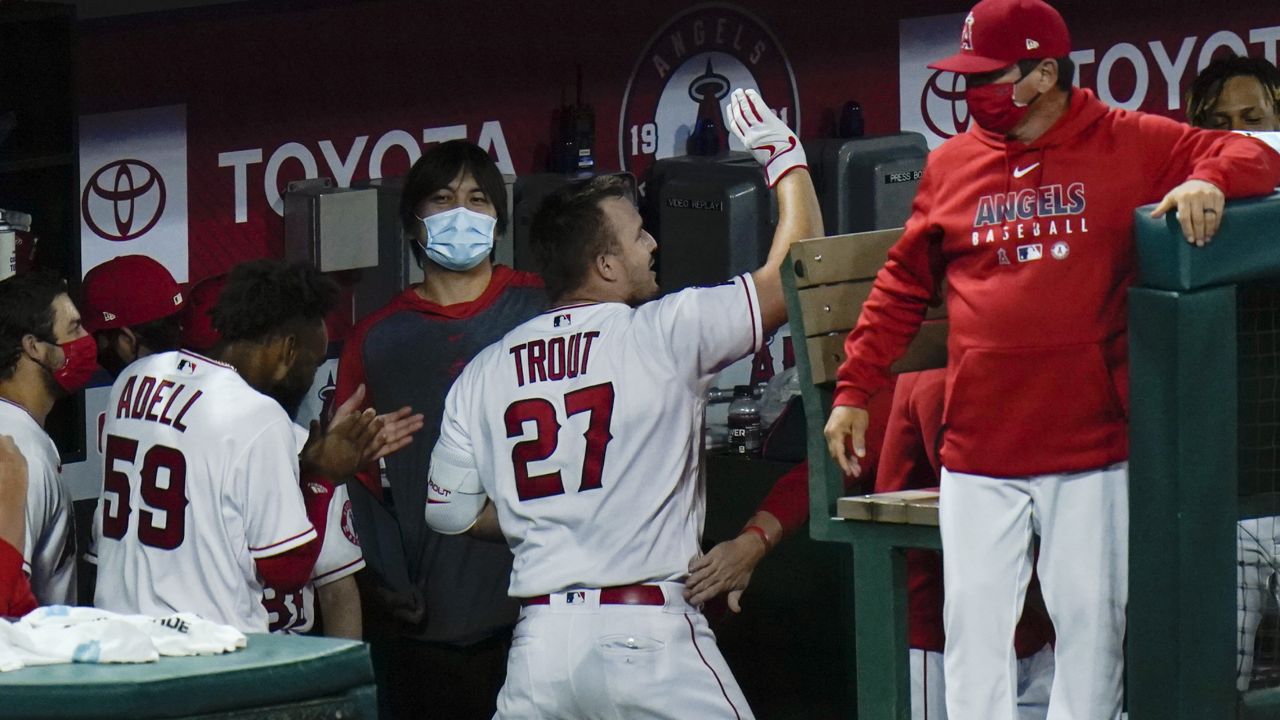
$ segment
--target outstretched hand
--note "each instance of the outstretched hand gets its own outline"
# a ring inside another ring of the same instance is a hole
[[[768,549],[763,539],[753,533],[744,533],[733,539],[719,543],[706,554],[696,558],[689,565],[690,574],[686,581],[685,599],[692,605],[701,605],[727,592],[727,602],[733,613],[741,612],[740,598],[750,581],[753,571]]]
[[[787,172],[798,167],[807,167],[807,158],[796,134],[766,105],[761,97],[754,89],[738,89],[733,91],[729,102],[724,109],[726,126],[754,156],[764,169],[770,187],[774,187]]]
[[[1220,227],[1225,204],[1225,196],[1223,191],[1207,181],[1193,179],[1185,182],[1171,190],[1151,213],[1151,218],[1159,218],[1171,210],[1176,210],[1179,222],[1186,241],[1201,248],[1209,243]]]
[[[305,471],[319,473],[334,480],[341,480],[349,477],[369,462],[368,458],[374,457],[381,446],[379,439],[385,423],[371,407],[361,412],[356,410],[364,400],[365,390],[362,384],[349,399],[337,408],[328,427],[322,431],[318,421],[312,421],[309,436],[300,456],[300,463]]]

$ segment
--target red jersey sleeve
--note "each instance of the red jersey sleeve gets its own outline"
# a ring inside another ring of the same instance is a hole
[[[944,270],[941,252],[942,232],[929,218],[929,211],[933,204],[935,160],[945,152],[940,148],[931,157],[926,167],[902,236],[890,250],[888,261],[876,276],[871,293],[863,306],[857,323],[845,342],[846,360],[838,369],[834,406],[865,407],[870,397],[890,382],[889,367],[906,349],[918,331],[929,302],[936,296]]]
[[[34,610],[37,606],[29,581],[22,569],[23,561],[22,554],[7,542],[0,540],[0,617],[20,617]]]
[[[1139,131],[1135,136],[1147,145],[1147,155],[1161,163],[1153,174],[1152,198],[1157,199],[1184,181],[1192,179],[1203,180],[1217,186],[1229,199],[1270,194],[1280,182],[1280,156],[1262,141],[1237,133],[1194,128],[1160,116],[1142,115],[1138,120]]]

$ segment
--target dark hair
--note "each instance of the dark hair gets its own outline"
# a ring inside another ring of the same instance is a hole
[[[1256,78],[1272,103],[1273,111],[1280,115],[1280,72],[1274,64],[1263,58],[1242,57],[1232,54],[1214,60],[1203,69],[1191,84],[1186,97],[1186,117],[1191,126],[1208,127],[1210,113],[1217,103],[1224,85],[1231,77],[1248,76]]]
[[[340,291],[338,285],[313,267],[301,263],[288,265],[276,260],[255,260],[240,264],[231,271],[216,304],[210,312],[212,323],[224,342],[243,340],[261,342],[296,331],[301,325],[322,320],[335,305]]]
[[[1057,87],[1064,91],[1070,91],[1073,86],[1073,80],[1075,68],[1074,63],[1068,55],[1058,58],[1025,59],[1017,62],[1022,77],[1028,75],[1046,59],[1054,59],[1057,65]]]
[[[12,377],[22,352],[22,340],[25,335],[30,334],[47,342],[54,342],[54,312],[53,303],[57,296],[68,292],[63,279],[47,271],[38,271],[14,276],[0,282],[0,380]]]
[[[634,199],[632,186],[625,178],[615,175],[604,175],[571,183],[548,196],[535,214],[531,226],[531,246],[548,294],[554,302],[582,285],[595,258],[615,247],[618,239],[599,205],[601,201],[610,198]]]
[[[470,174],[495,208],[497,219],[495,231],[498,235],[505,233],[509,221],[506,186],[502,175],[488,153],[476,145],[465,140],[451,140],[432,147],[415,162],[406,176],[400,200],[399,213],[403,231],[420,268],[425,264],[425,253],[415,240],[421,234],[422,222],[417,213],[418,206],[433,193],[448,186],[462,173]]]
[[[137,338],[140,345],[144,346],[152,353],[166,352],[180,348],[183,329],[182,313],[174,313],[167,316],[129,327]],[[105,337],[113,344],[116,337],[123,332],[123,328],[112,328],[97,331],[95,335]]]

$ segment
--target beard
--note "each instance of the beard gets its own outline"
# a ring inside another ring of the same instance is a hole
[[[99,349],[97,356],[97,363],[110,374],[113,379],[119,377],[130,363],[121,358],[114,349],[109,347]]]
[[[309,380],[306,384],[296,381],[287,380],[276,386],[268,395],[277,401],[291,418],[296,420],[301,405],[305,399],[311,384]]]

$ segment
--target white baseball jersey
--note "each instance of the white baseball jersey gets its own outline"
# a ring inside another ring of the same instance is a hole
[[[355,530],[350,499],[345,484],[332,485],[326,482],[308,480],[302,484],[302,491],[308,516],[318,531],[322,531],[322,546],[310,581],[303,588],[289,594],[270,587],[264,588],[263,603],[267,610],[270,631],[304,635],[313,628],[316,616],[315,599],[317,589],[353,574],[366,566]],[[299,453],[308,438],[308,430],[294,425]]]
[[[97,606],[111,611],[159,616],[184,611],[249,632],[267,632],[267,617],[254,559],[274,556],[312,541],[317,535],[306,515],[300,490],[296,443],[292,423],[278,402],[252,389],[232,367],[187,351],[154,354],[135,363],[114,383],[108,400],[105,430],[104,483],[99,503]]]
[[[70,494],[61,481],[59,453],[51,438],[26,410],[16,404],[0,398],[0,434],[12,436],[28,466],[28,483],[25,513],[25,539],[23,549],[23,569],[30,579],[33,593],[40,605],[62,604],[74,605],[76,601],[76,587],[74,519]]]
[[[717,287],[686,290],[636,308],[614,302],[554,308],[526,322],[478,354],[450,390],[435,456],[461,467],[474,464],[514,554],[510,595],[525,598],[576,587],[604,587],[684,578],[691,559],[698,555],[706,500],[701,458],[706,389],[715,372],[758,349],[763,339],[758,301],[751,276],[744,275]]]

